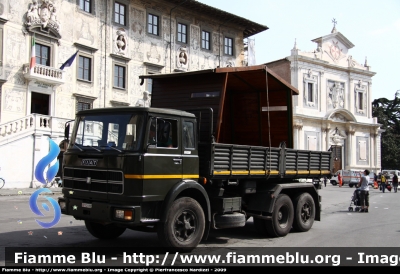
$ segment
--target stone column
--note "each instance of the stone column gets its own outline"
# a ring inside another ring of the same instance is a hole
[[[321,149],[327,151],[329,148],[329,139],[330,125],[326,125],[325,128],[323,125],[322,130],[322,144]]]
[[[370,166],[373,171],[376,172],[376,134],[373,132],[371,132],[370,135]]]
[[[367,112],[368,110],[367,114],[367,118],[372,118],[372,104],[371,100],[372,96],[372,82],[369,81],[368,83],[367,98],[367,108],[368,106]]]
[[[355,129],[351,126],[348,128],[347,135],[347,153],[346,157],[347,161],[347,168],[345,169],[349,169],[355,164],[354,162],[354,158],[356,158],[352,156],[356,156],[356,151],[355,147],[354,140]]]
[[[350,77],[349,80],[348,88],[349,88],[348,96],[348,100],[346,109],[348,109],[351,113],[355,113],[354,96],[354,81],[355,79]]]
[[[324,71],[320,71],[319,87],[318,94],[320,94],[320,104],[319,109],[320,107],[320,112],[325,113],[327,112],[327,102],[326,104],[327,99],[327,95],[326,84],[324,80],[323,82],[324,75]]]
[[[293,148],[296,149],[300,149],[300,140],[302,139],[301,137],[301,133],[303,126],[303,124],[301,120],[295,120],[294,123],[293,127],[294,129],[294,134],[293,139],[294,137],[293,144]]]

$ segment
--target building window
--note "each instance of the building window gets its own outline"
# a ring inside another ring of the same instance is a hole
[[[91,58],[90,58],[83,56],[79,56],[78,75],[78,79],[87,81],[91,81],[92,77],[92,69]]]
[[[308,83],[308,102],[314,102],[313,87],[313,83]]]
[[[359,110],[363,110],[363,94],[362,92],[358,92],[358,108]]]
[[[178,24],[178,32],[177,34],[178,42],[185,43],[187,43],[187,25],[179,23]]]
[[[92,9],[91,0],[79,0],[79,8],[84,11],[90,13],[92,12]]]
[[[210,50],[210,32],[204,31],[202,31],[201,38],[201,46],[203,49]]]
[[[231,38],[225,37],[224,40],[224,54],[229,55],[233,55],[233,39]]]
[[[148,33],[159,36],[159,16],[152,14],[149,13],[148,16]]]
[[[91,103],[79,101],[77,103],[77,111],[86,110],[91,109]]]
[[[149,78],[145,81],[147,81],[146,85],[146,89],[149,93],[151,96],[152,92],[153,80],[150,78]]]
[[[35,53],[36,63],[42,65],[46,66],[50,66],[50,47],[36,43],[35,46],[36,53],[35,51]]]
[[[118,65],[115,65],[114,68],[114,87],[117,88],[125,89],[126,85],[126,79],[125,81],[126,71],[126,67]]]
[[[126,5],[122,4],[118,2],[115,2],[114,7],[114,17],[115,23],[121,24],[122,25],[126,25]]]

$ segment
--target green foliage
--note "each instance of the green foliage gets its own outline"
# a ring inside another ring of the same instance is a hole
[[[381,127],[385,132],[382,133],[381,140],[381,163],[382,169],[400,169],[400,100],[400,95],[397,91],[393,100],[390,100],[386,98],[382,98],[376,99],[372,102],[372,113],[374,117],[377,117],[379,123],[383,125]]]

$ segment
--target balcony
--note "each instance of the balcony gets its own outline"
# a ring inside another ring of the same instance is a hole
[[[64,76],[64,71],[59,69],[42,65],[36,64],[31,70],[29,67],[29,62],[28,64],[24,64],[23,71],[24,77],[29,80],[35,80],[44,83],[52,85],[60,85],[65,83]]]

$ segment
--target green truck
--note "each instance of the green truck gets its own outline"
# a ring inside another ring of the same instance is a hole
[[[151,78],[153,86],[152,107],[120,107],[91,109],[78,112],[74,121],[72,133],[67,125],[65,135],[69,145],[63,156],[63,196],[58,199],[62,213],[84,221],[87,229],[95,238],[108,239],[119,237],[127,229],[156,232],[162,246],[182,250],[192,250],[202,241],[206,241],[210,230],[245,226],[248,217],[253,217],[256,230],[265,237],[283,237],[293,230],[303,232],[310,230],[314,222],[321,219],[321,200],[318,192],[319,184],[299,182],[304,178],[316,181],[323,177],[332,175],[333,159],[330,151],[297,150],[289,147],[292,143],[291,98],[297,90],[264,66],[243,68],[228,68],[208,70],[195,73],[179,73],[141,76],[142,82]],[[256,90],[250,94],[240,83],[252,82]],[[253,77],[265,79],[258,84],[252,81]],[[246,98],[245,104],[236,104],[237,99]],[[279,127],[274,125],[274,114],[279,122]],[[250,110],[253,100],[256,105],[255,110]],[[174,109],[164,105],[175,104]],[[266,99],[268,109],[263,108]]]

